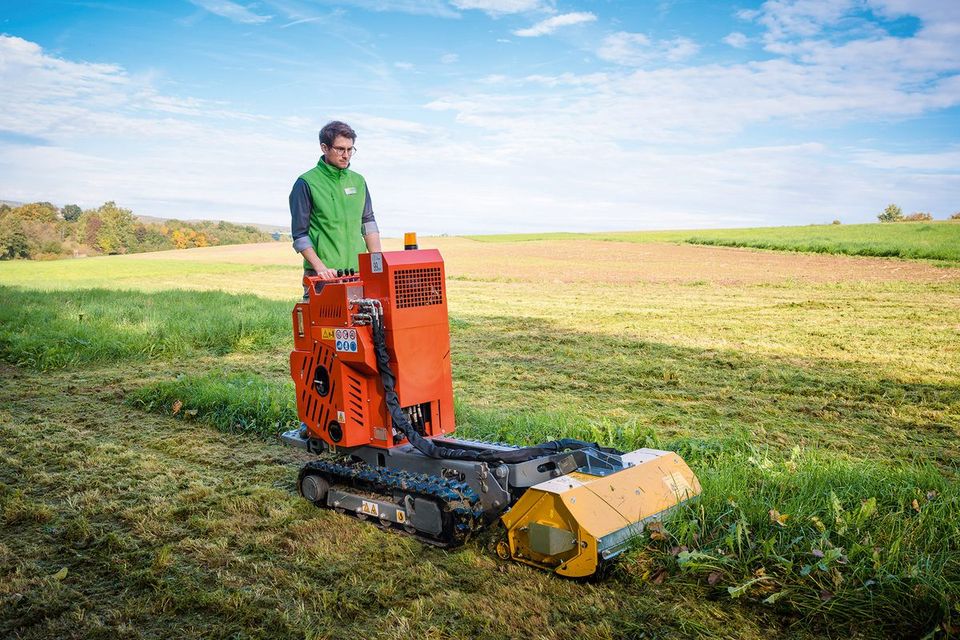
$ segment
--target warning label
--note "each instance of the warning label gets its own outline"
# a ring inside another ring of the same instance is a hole
[[[335,329],[335,347],[337,351],[344,352],[358,352],[357,341],[357,333],[355,329]]]
[[[332,328],[322,328],[321,336],[322,340],[334,340],[335,334],[335,330]]]

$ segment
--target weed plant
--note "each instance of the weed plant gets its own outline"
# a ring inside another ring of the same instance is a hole
[[[795,614],[832,625],[870,622],[884,635],[909,637],[921,630],[932,631],[954,628],[960,616],[960,482],[947,478],[931,465],[898,465],[848,460],[837,456],[794,449],[788,457],[760,452],[724,451],[708,462],[680,445],[680,450],[697,470],[703,487],[701,498],[682,507],[660,527],[654,527],[648,534],[652,540],[646,550],[658,553],[659,564],[646,568],[646,579],[660,567],[677,574],[679,580],[695,579],[712,587],[716,594],[753,601],[782,613]]]

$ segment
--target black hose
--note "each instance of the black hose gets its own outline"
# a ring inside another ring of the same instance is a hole
[[[390,366],[382,314],[373,314],[372,330],[378,367],[385,395],[385,401],[394,425],[418,451],[431,458],[476,461],[491,463],[520,463],[569,450],[591,448],[617,454],[622,452],[601,447],[597,444],[573,439],[560,439],[533,446],[506,451],[490,449],[483,450],[461,449],[436,445],[431,439],[421,436],[411,424],[402,410],[395,388],[396,377]]]

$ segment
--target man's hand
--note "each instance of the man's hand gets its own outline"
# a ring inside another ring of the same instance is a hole
[[[302,250],[302,255],[311,266],[318,276],[324,279],[333,279],[337,277],[337,273],[336,270],[326,267],[312,247]]]

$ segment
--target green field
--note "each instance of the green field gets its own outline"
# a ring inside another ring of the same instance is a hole
[[[294,482],[303,457],[274,441],[275,432],[296,421],[287,361],[291,304],[299,297],[298,264],[287,246],[261,245],[42,263],[0,263],[0,637],[515,638],[688,638],[947,637],[960,629],[960,272],[910,260],[777,253],[665,243],[685,238],[645,234],[423,239],[420,246],[440,248],[447,265],[458,435],[524,444],[570,435],[624,448],[654,446],[679,451],[703,481],[703,498],[665,523],[665,539],[644,539],[600,581],[568,581],[495,558],[484,535],[453,552],[438,550],[311,506],[295,495]],[[944,224],[809,228],[851,230],[900,229],[903,252],[919,247],[921,227],[960,229]]]
[[[489,242],[514,242],[545,239],[558,240],[590,239],[620,242],[672,242],[804,252],[951,261],[960,261],[960,221],[887,224],[829,225],[813,225],[798,227],[777,227],[676,231],[528,234],[472,236],[475,240]]]

